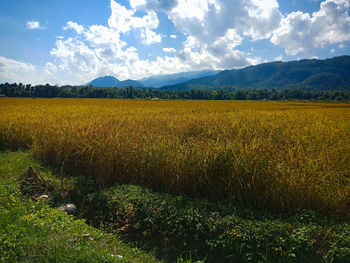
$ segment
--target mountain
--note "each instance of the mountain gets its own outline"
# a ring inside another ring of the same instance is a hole
[[[120,82],[120,86],[118,87],[130,87],[128,86],[137,87],[144,87],[144,86],[141,82],[133,80],[127,79],[129,80],[121,81]]]
[[[185,82],[195,78],[198,78],[215,75],[221,71],[207,70],[203,70],[205,71],[197,71],[185,72],[174,74],[162,75],[154,76],[147,78],[142,79],[137,81],[141,82],[144,86],[158,88],[164,86],[173,85]]]
[[[105,77],[100,77],[93,80],[86,84],[87,86],[89,85],[97,87],[115,87],[119,85],[120,83],[120,81],[114,77],[110,76],[103,76]]]
[[[87,86],[90,85],[96,87],[130,87],[128,86],[137,87],[144,87],[144,85],[138,81],[132,80],[119,81],[119,80],[112,76],[103,76],[105,77],[101,77],[97,78],[86,84]]]
[[[179,84],[160,87],[163,90],[172,90],[181,89],[185,90],[198,89],[226,87],[253,88],[260,89],[264,88],[269,89],[295,88],[313,90],[350,90],[350,56],[341,56],[323,60],[313,59],[306,59],[297,61],[285,62],[279,61],[261,64],[254,66],[250,66],[237,70],[226,70],[214,75],[190,80]]]

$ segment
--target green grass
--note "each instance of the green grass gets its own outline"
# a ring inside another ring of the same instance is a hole
[[[31,166],[37,168],[41,168],[41,167],[40,163],[31,158],[30,153],[29,151],[22,151],[12,152],[8,151],[6,152],[0,152],[0,178],[2,179],[6,178],[9,179],[13,179],[22,172],[28,167]]]
[[[35,167],[39,169],[46,179],[51,176],[51,182],[57,181],[57,178],[52,178],[53,174],[48,168],[44,168],[36,161],[31,158],[29,152],[2,152],[0,155],[0,262],[158,262],[153,257],[135,248],[132,248],[121,242],[112,235],[103,232],[87,225],[84,220],[78,220],[71,216],[50,207],[47,201],[42,200],[37,202],[25,198],[20,190],[19,174],[29,166]],[[122,255],[124,258],[119,259],[111,255]]]
[[[90,195],[90,208],[94,212],[95,222],[105,222],[106,229],[126,236],[131,240],[150,248],[156,247],[160,257],[167,258],[169,262],[174,262],[177,256],[188,257],[190,252],[193,259],[206,259],[206,262],[344,262],[350,262],[350,223],[339,223],[310,210],[302,210],[295,214],[279,215],[209,202],[203,199],[194,199],[184,196],[176,196],[154,192],[146,188],[132,185],[120,185],[96,192]]]
[[[132,185],[117,185],[106,189],[96,188],[93,183],[82,177],[66,177],[32,159],[29,151],[23,152],[0,152],[0,262],[157,262],[153,254],[167,262],[190,263],[200,259],[209,262],[323,262],[329,263],[350,262],[350,224],[346,222],[339,222],[319,214],[311,210],[301,210],[294,214],[276,214],[210,202],[204,199],[194,199],[183,195],[175,196],[150,190],[143,187]],[[84,217],[100,229],[88,225],[84,222],[51,207],[59,204],[62,193],[67,193],[70,199],[79,206],[79,216]],[[27,185],[22,183],[26,180],[21,175],[29,165],[39,170],[41,178],[39,185]],[[34,193],[42,194],[47,193],[52,197],[51,201],[43,200],[36,202],[31,199]],[[153,253],[148,254],[136,248],[131,247],[135,245]],[[110,255],[123,255],[121,260]]]

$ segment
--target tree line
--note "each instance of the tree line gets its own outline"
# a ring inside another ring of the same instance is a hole
[[[131,87],[121,88],[116,87],[110,88],[101,88],[90,86],[53,86],[48,84],[44,85],[28,85],[13,83],[14,84],[5,83],[0,85],[0,93],[8,97],[27,97],[50,98],[107,98],[130,99],[181,99],[204,100],[289,100],[293,99],[306,100],[320,100],[343,101],[350,101],[350,91],[328,90],[309,90],[289,88],[281,89],[240,89],[233,86],[228,87],[224,86],[218,89],[193,89],[188,91],[180,90],[165,90],[150,88],[135,88]]]

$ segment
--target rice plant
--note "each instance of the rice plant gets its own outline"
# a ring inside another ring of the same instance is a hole
[[[350,104],[340,104],[289,102],[181,101],[98,100],[89,99],[2,99],[0,105],[0,149],[14,148],[33,148],[34,156],[69,173],[77,173],[94,178],[97,184],[104,186],[116,183],[134,183],[171,193],[205,197],[211,200],[280,211],[293,211],[300,208],[310,208],[329,214],[349,217],[350,193],[349,181],[350,173]]]

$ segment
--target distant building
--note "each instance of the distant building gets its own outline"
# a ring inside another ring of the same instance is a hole
[[[7,96],[4,94],[0,94],[0,98],[5,98]]]

